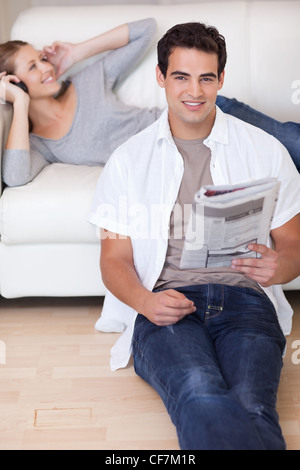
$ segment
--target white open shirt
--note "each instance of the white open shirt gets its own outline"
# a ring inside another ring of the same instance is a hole
[[[184,171],[183,160],[173,140],[168,123],[168,108],[156,122],[123,144],[113,153],[101,174],[97,186],[89,217],[91,223],[115,233],[131,237],[134,256],[135,267],[141,281],[146,288],[152,290],[164,265],[168,242],[170,215],[176,200]],[[271,228],[280,227],[300,212],[300,176],[286,149],[273,137],[253,126],[224,113],[217,107],[216,119],[212,131],[204,143],[211,151],[211,163],[210,167],[213,183],[217,185],[231,184],[269,177],[277,177],[281,183],[280,192]],[[111,370],[127,366],[131,353],[131,344],[134,324],[137,313],[133,309],[121,302],[107,291],[101,316],[94,327],[98,330],[108,332],[123,332],[111,351]],[[283,333],[290,334],[293,312],[283,293],[281,286],[277,285],[264,289],[275,306]]]

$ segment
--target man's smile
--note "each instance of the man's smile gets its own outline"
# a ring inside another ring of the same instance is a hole
[[[196,110],[198,109],[204,104],[206,103],[203,101],[183,101],[183,104],[188,108],[193,108],[191,109]]]

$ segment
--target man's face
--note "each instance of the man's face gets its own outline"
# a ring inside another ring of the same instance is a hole
[[[203,52],[196,49],[192,49],[176,47],[169,58],[169,63],[166,76],[165,78],[157,66],[157,80],[159,85],[165,89],[166,97],[169,108],[169,118],[172,134],[176,137],[188,140],[203,138],[209,135],[214,123],[215,115],[215,104],[218,90],[222,89],[224,78],[224,71],[218,80],[218,58],[216,54]]]

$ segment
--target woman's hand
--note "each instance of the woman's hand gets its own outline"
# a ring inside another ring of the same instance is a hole
[[[6,71],[5,72],[0,73],[0,104],[2,99],[6,102],[12,103],[14,111],[13,113],[13,117],[6,144],[5,149],[13,149],[30,150],[29,135],[28,114],[30,99],[29,94],[24,91],[19,87],[10,82],[19,83],[20,79],[14,75],[8,75]]]
[[[14,75],[7,75],[7,72],[2,72],[0,75],[0,99],[7,102],[14,104],[18,101],[22,101],[29,104],[29,95],[23,91],[20,87],[15,86],[12,82],[19,83],[20,79]]]
[[[56,69],[57,78],[67,71],[70,67],[76,63],[106,51],[117,49],[126,45],[129,41],[129,29],[128,24],[124,24],[85,41],[75,44],[67,42],[62,42],[56,41],[50,46],[44,46],[43,51],[47,59]]]
[[[43,52],[47,58],[48,61],[55,67],[56,71],[56,78],[58,78],[66,72],[70,67],[76,63],[75,53],[76,45],[71,43],[55,41],[51,46],[44,46]]]

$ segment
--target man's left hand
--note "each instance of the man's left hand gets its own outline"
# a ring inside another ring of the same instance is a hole
[[[251,244],[247,247],[251,250],[261,255],[261,257],[257,258],[252,258],[234,259],[231,266],[234,270],[238,271],[248,276],[260,284],[261,286],[266,287],[272,285],[272,279],[274,278],[275,274],[279,267],[279,257],[276,251],[264,245],[260,244]]]

